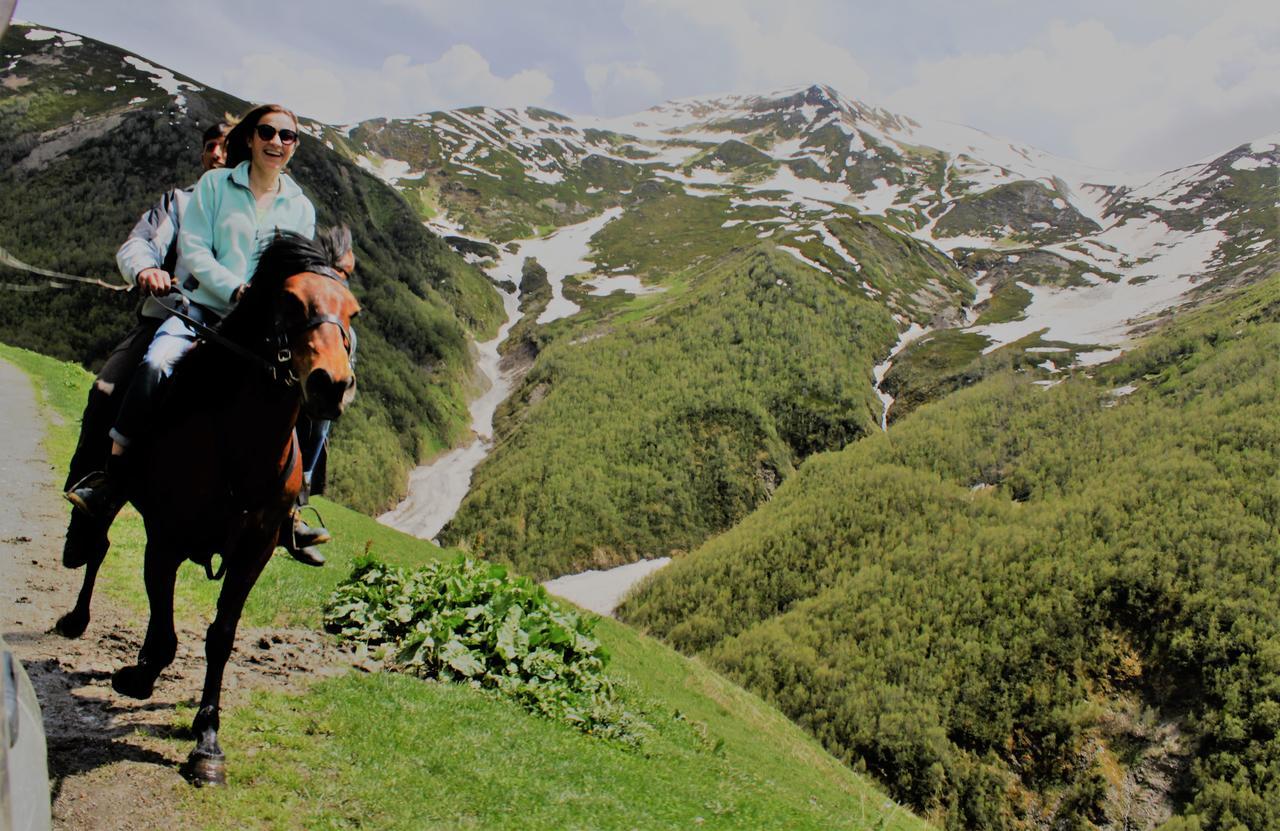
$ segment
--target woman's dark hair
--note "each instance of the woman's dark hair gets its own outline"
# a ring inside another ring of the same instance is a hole
[[[353,245],[352,232],[346,224],[341,224],[322,229],[317,232],[315,241],[328,259],[330,265],[336,268],[340,259],[347,253],[352,251]]]
[[[227,154],[226,167],[230,169],[250,158],[250,140],[254,130],[261,119],[271,113],[281,113],[287,115],[294,123],[296,131],[299,121],[293,112],[277,104],[264,104],[252,108],[237,121],[226,137],[226,148]]]

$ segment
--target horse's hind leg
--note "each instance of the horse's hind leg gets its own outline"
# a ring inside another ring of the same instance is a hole
[[[64,550],[64,565],[70,568],[87,566],[75,607],[57,621],[54,628],[57,633],[68,638],[78,638],[85,632],[90,619],[90,607],[97,575],[110,545],[107,535],[108,523],[90,518],[77,511],[72,513],[67,532]]]
[[[162,550],[148,541],[144,566],[144,576],[150,610],[150,615],[147,633],[136,664],[119,670],[114,674],[112,684],[117,692],[138,699],[146,699],[151,696],[156,679],[172,661],[176,652],[177,639],[174,627],[174,592],[177,570],[181,561],[168,550]]]
[[[220,698],[225,667],[233,647],[237,628],[247,597],[272,554],[275,531],[273,526],[269,540],[259,531],[260,545],[246,545],[244,540],[228,571],[219,597],[217,615],[208,629],[206,640],[206,675],[200,706],[193,723],[193,731],[196,735],[197,745],[188,757],[187,774],[196,785],[222,785],[226,783],[225,758],[217,739],[220,722]],[[244,555],[246,549],[254,553]]]

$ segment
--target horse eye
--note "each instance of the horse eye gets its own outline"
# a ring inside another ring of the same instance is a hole
[[[306,316],[306,305],[300,298],[290,293],[284,293],[281,298],[281,312],[283,316],[300,319]]]

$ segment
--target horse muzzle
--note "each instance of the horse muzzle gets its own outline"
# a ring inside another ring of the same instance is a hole
[[[356,386],[356,379],[353,373],[340,379],[334,378],[327,370],[318,368],[309,373],[303,386],[303,407],[312,418],[333,420],[339,417],[354,397]]]

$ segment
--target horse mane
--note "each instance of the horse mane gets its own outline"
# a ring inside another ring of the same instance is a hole
[[[229,340],[269,360],[274,357],[269,339],[274,327],[276,310],[275,303],[285,280],[296,274],[329,267],[329,260],[324,251],[312,240],[293,232],[277,231],[262,251],[252,278],[240,301],[214,330]],[[248,365],[245,360],[218,344],[203,339],[176,363],[162,409],[177,413],[188,411],[210,397],[221,397],[229,386],[240,383],[250,374],[261,372],[261,367]]]
[[[241,300],[218,327],[219,333],[238,343],[246,345],[244,338],[252,338],[269,331],[274,322],[273,301],[280,291],[284,281],[295,274],[329,267],[329,258],[317,243],[299,234],[286,231],[277,231],[260,255],[256,269]]]

